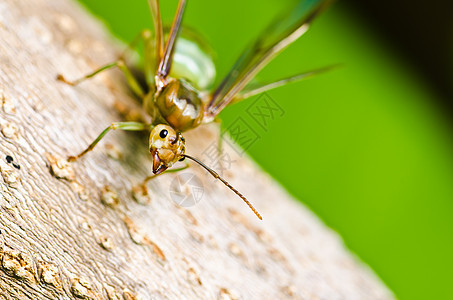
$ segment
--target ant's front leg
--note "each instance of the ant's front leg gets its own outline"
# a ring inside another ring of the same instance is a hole
[[[150,128],[150,125],[144,124],[145,123],[133,122],[115,122],[117,123],[113,123],[102,132],[86,149],[77,155],[75,156],[69,156],[68,159],[69,162],[72,162],[76,160],[84,155],[88,152],[92,150],[109,131],[119,129],[129,131],[142,131]]]

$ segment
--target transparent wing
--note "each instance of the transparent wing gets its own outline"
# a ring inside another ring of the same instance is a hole
[[[207,115],[211,117],[217,116],[251,80],[258,72],[278,54],[307,31],[310,24],[314,18],[330,5],[333,0],[306,0],[300,2],[291,12],[282,16],[272,23],[258,38],[252,45],[245,50],[236,62],[232,69],[227,75],[212,95],[207,107]]]

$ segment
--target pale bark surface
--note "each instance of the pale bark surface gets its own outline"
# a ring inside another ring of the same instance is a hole
[[[367,267],[347,251],[338,235],[327,228],[308,210],[289,196],[284,190],[247,158],[231,152],[236,163],[224,175],[253,202],[265,219],[260,222],[235,195],[196,165],[189,169],[202,183],[204,194],[202,201],[191,208],[180,207],[170,199],[170,184],[177,174],[167,174],[148,184],[150,202],[141,205],[134,199],[132,189],[151,171],[151,159],[147,149],[147,136],[135,133],[113,132],[94,151],[73,164],[55,172],[67,179],[57,179],[50,171],[63,161],[55,163],[53,159],[77,153],[113,121],[120,121],[121,117],[113,104],[118,101],[130,105],[137,103],[130,96],[118,71],[103,74],[75,88],[55,81],[56,74],[62,73],[73,79],[113,59],[117,53],[104,29],[76,4],[65,0],[1,0],[0,5],[0,90],[1,102],[0,189],[0,291],[1,299],[261,299],[390,299],[394,296]],[[187,133],[188,153],[199,156],[217,136],[217,127],[212,125]],[[14,158],[13,162],[6,162],[7,154]]]

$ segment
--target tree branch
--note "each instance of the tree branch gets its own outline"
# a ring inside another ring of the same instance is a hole
[[[260,222],[242,201],[198,166],[192,166],[184,173],[197,177],[199,192],[203,191],[203,196],[198,204],[188,209],[178,205],[174,194],[180,174],[166,174],[150,182],[146,189],[138,185],[151,171],[151,160],[147,147],[147,137],[138,133],[114,132],[109,134],[96,149],[74,163],[68,165],[63,158],[80,152],[110,123],[122,120],[117,104],[134,107],[138,104],[131,98],[121,75],[118,71],[106,72],[74,88],[54,80],[59,72],[70,79],[79,77],[99,66],[114,60],[117,49],[103,28],[75,3],[65,0],[5,0],[0,5],[0,93],[2,104],[0,125],[2,136],[0,166],[0,217],[1,239],[0,289],[1,299],[233,299],[386,299],[394,297],[371,271],[345,250],[341,240],[305,208],[293,199],[246,157],[237,153],[234,146],[227,150],[234,163],[223,175],[239,190],[250,199],[265,219]],[[213,124],[189,132],[186,136],[188,153],[201,158],[218,134]]]

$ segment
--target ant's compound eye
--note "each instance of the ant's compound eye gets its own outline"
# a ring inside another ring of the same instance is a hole
[[[185,160],[185,156],[184,156],[180,159],[178,160],[180,161],[184,161]]]
[[[159,133],[161,134],[159,134],[162,139],[163,139],[168,135],[168,131],[165,129],[164,129]]]

